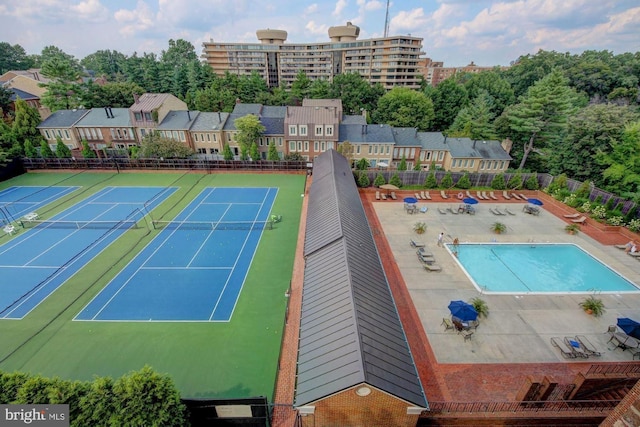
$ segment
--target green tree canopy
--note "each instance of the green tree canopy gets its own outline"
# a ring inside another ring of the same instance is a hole
[[[599,160],[602,164],[607,166],[603,173],[603,176],[607,190],[621,195],[637,202],[640,201],[640,120],[626,126],[619,142],[612,142],[612,149],[608,154],[603,153],[599,156]]]
[[[448,129],[454,122],[461,109],[465,107],[469,102],[468,91],[464,86],[456,82],[454,78],[448,78],[439,84],[427,94],[433,102],[434,117],[430,125],[430,130],[437,131],[442,131]]]
[[[246,156],[242,156],[242,161],[247,159],[243,157],[249,156],[249,148],[261,138],[266,128],[261,123],[258,117],[249,113],[248,115],[235,119],[234,124],[237,130],[236,139],[240,145],[240,149],[245,152]]]
[[[72,156],[71,150],[69,148],[62,140],[60,137],[57,137],[56,140],[57,141],[56,146],[56,157],[61,158],[71,158]]]
[[[0,42],[0,75],[12,70],[26,70],[34,65],[32,59],[28,57],[23,47],[19,44],[11,45],[6,42]]]
[[[141,143],[139,155],[140,158],[185,158],[190,156],[194,153],[191,149],[179,141],[161,136],[156,131],[145,135]]]
[[[424,93],[401,87],[396,87],[380,98],[378,102],[378,107],[373,116],[374,123],[385,123],[397,127],[414,127],[421,131],[426,131],[429,127],[430,122],[434,116],[434,108],[431,100]]]
[[[267,160],[274,161],[276,161],[281,160],[274,141],[270,141],[267,157]]]

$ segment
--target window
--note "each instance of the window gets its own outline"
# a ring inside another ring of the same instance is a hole
[[[302,141],[297,141],[297,151],[302,151]]]
[[[90,128],[91,136],[92,139],[97,139],[96,133],[94,128]]]
[[[292,135],[297,135],[297,129],[295,125],[290,125],[289,128],[289,134]]]
[[[296,145],[295,141],[290,141],[289,144],[289,150],[293,152],[296,150]]]
[[[174,140],[178,140],[178,131],[173,131],[173,138]]]
[[[194,140],[195,142],[199,142],[198,135],[199,134],[195,133],[192,135],[194,136]]]
[[[279,137],[281,138],[278,138],[278,145],[281,147],[283,143],[283,138]]]
[[[357,145],[356,148],[356,154],[360,154],[361,150],[361,149],[360,145]]]
[[[372,147],[370,144],[368,147],[368,154],[370,154],[371,156],[372,152]]]
[[[152,121],[152,114],[149,112],[144,112],[144,117],[145,121]]]
[[[142,121],[142,114],[139,112],[135,112],[134,115],[135,120],[138,121]]]
[[[145,129],[140,129],[141,136],[143,137],[147,134],[146,133]]]
[[[304,149],[305,153],[307,151],[309,151],[309,141],[304,141]]]
[[[374,146],[374,154],[378,154],[378,146],[376,146],[378,145]]]
[[[319,143],[320,142],[316,141],[314,143],[314,150],[316,153],[319,149]]]
[[[322,136],[323,134],[323,127],[321,126],[316,126],[315,129],[315,135],[318,136]]]
[[[426,160],[430,160],[431,158],[431,151],[428,151],[426,154]]]
[[[475,161],[476,160],[472,159],[470,161],[469,167],[472,168],[474,167]]]
[[[207,142],[211,142],[211,137],[212,135],[207,133],[206,135],[207,137]],[[216,142],[217,142],[216,134],[213,134],[213,141]]]
[[[333,134],[333,126],[328,125],[325,129],[325,135],[328,136],[332,136]]]
[[[329,149],[333,149],[333,143],[334,145],[333,141],[327,141],[326,146],[327,151]],[[354,148],[350,149],[353,150],[353,149]],[[323,143],[324,145],[324,142]]]
[[[185,132],[183,131],[179,131],[180,141],[184,142],[186,141]]]
[[[442,151],[439,152],[439,156],[438,160],[441,161],[442,161],[444,156],[444,152]]]
[[[464,159],[464,167],[466,168],[468,165],[468,159]]]
[[[493,161],[493,169],[497,169],[497,161]]]
[[[307,126],[305,125],[300,125],[300,136],[306,136],[307,134]]]
[[[479,164],[479,168],[480,170],[484,170],[484,162],[482,159]]]

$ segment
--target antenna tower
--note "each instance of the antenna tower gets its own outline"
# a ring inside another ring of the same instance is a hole
[[[386,5],[386,11],[384,29],[384,36],[385,38],[388,37],[389,27],[389,0],[387,0]]]

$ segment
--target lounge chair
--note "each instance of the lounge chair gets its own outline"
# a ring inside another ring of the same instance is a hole
[[[519,196],[515,193],[511,193],[511,197],[512,197],[517,200],[523,200],[525,199],[521,199],[520,196]]]
[[[569,348],[566,344],[561,338],[557,337],[553,337],[549,340],[551,340],[551,344],[555,347],[560,350],[561,354],[564,358],[576,358],[576,353],[573,352],[571,348]]]
[[[445,215],[447,212],[439,207],[437,209],[440,214]]]
[[[425,247],[425,244],[421,242],[414,241],[413,239],[410,239],[410,245],[415,248],[421,248]]]
[[[574,219],[579,217],[583,214],[579,213],[575,213],[573,214],[564,214],[563,216],[566,218],[570,218]]]
[[[577,357],[588,358],[589,356],[587,352],[581,347],[580,342],[575,339],[575,337],[564,337],[564,341],[565,343]]]
[[[3,231],[7,234],[12,236],[15,231],[15,226],[11,224],[8,224],[3,227]]]
[[[458,213],[458,209],[449,207],[448,206],[447,211],[448,211],[452,214],[457,215]]]
[[[381,193],[381,199],[383,200],[387,200],[387,195],[383,193]]]
[[[615,247],[622,250],[626,250],[628,246],[627,244],[617,244],[613,246]]]
[[[391,191],[393,192],[390,193],[391,199],[396,200],[397,200],[397,196],[396,196],[395,192]]]
[[[425,191],[427,192],[424,192],[424,198],[427,200],[431,200],[431,197],[429,191]]]
[[[528,199],[524,194],[520,193],[519,194],[520,198],[523,200],[528,200]]]
[[[507,199],[505,200],[510,200],[511,198],[508,194],[506,190],[505,189],[502,193],[503,198]]]
[[[633,252],[629,251],[628,253],[627,251],[627,254],[633,257],[640,258],[640,253],[639,251]]]
[[[514,213],[507,208],[505,206],[504,211],[509,215],[515,215],[515,213]]]
[[[490,200],[490,198],[484,190],[481,194],[482,194],[484,200]]]
[[[423,200],[426,200],[426,196],[424,191],[422,191],[421,190],[420,195]]]
[[[498,199],[495,195],[493,191],[490,191],[489,193],[489,197],[493,200],[498,200]]]
[[[443,189],[442,191],[441,189],[440,193],[442,198],[444,199],[448,199],[448,197]]]
[[[424,269],[430,272],[438,272],[442,270],[442,268],[438,265],[434,263],[428,264],[429,263],[424,263],[423,266]]]
[[[469,198],[474,198],[467,189],[466,194],[466,196]]]
[[[425,246],[421,246],[423,247],[418,247],[417,252],[418,253],[422,255],[428,256],[432,256],[433,258],[433,253]]]
[[[583,224],[585,224],[585,223],[587,219],[585,216],[581,216],[581,217],[577,219],[574,219],[570,220],[574,223]]]
[[[445,327],[445,331],[450,330],[454,330],[455,328],[453,324],[450,319],[446,318],[443,318],[441,325],[442,325]]]
[[[493,208],[489,208],[489,211],[493,214],[497,216],[504,215],[501,212],[496,209],[494,210]]]
[[[376,200],[380,200],[381,199],[380,195],[380,191],[376,191],[376,192],[375,196]]]
[[[481,195],[480,191],[477,191],[476,194],[477,194],[477,198],[481,200],[484,200],[484,198],[482,194]]]
[[[422,199],[419,193],[415,192],[417,193],[414,193],[414,195],[417,200],[421,200]]]
[[[428,211],[428,207],[424,206],[419,209],[421,213],[426,213]]]
[[[598,357],[602,355],[601,354],[595,347],[587,338],[586,336],[582,335],[576,335],[575,339],[578,343],[579,342],[581,346],[584,350],[589,356],[594,356]]]

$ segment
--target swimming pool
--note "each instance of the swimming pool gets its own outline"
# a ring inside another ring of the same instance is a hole
[[[546,294],[563,293],[582,293],[603,292],[607,293],[634,292],[640,291],[636,285],[576,245],[572,244],[528,244],[458,244],[457,261],[474,285],[482,292],[511,294],[534,293]],[[448,249],[453,252],[453,245],[447,244]]]

